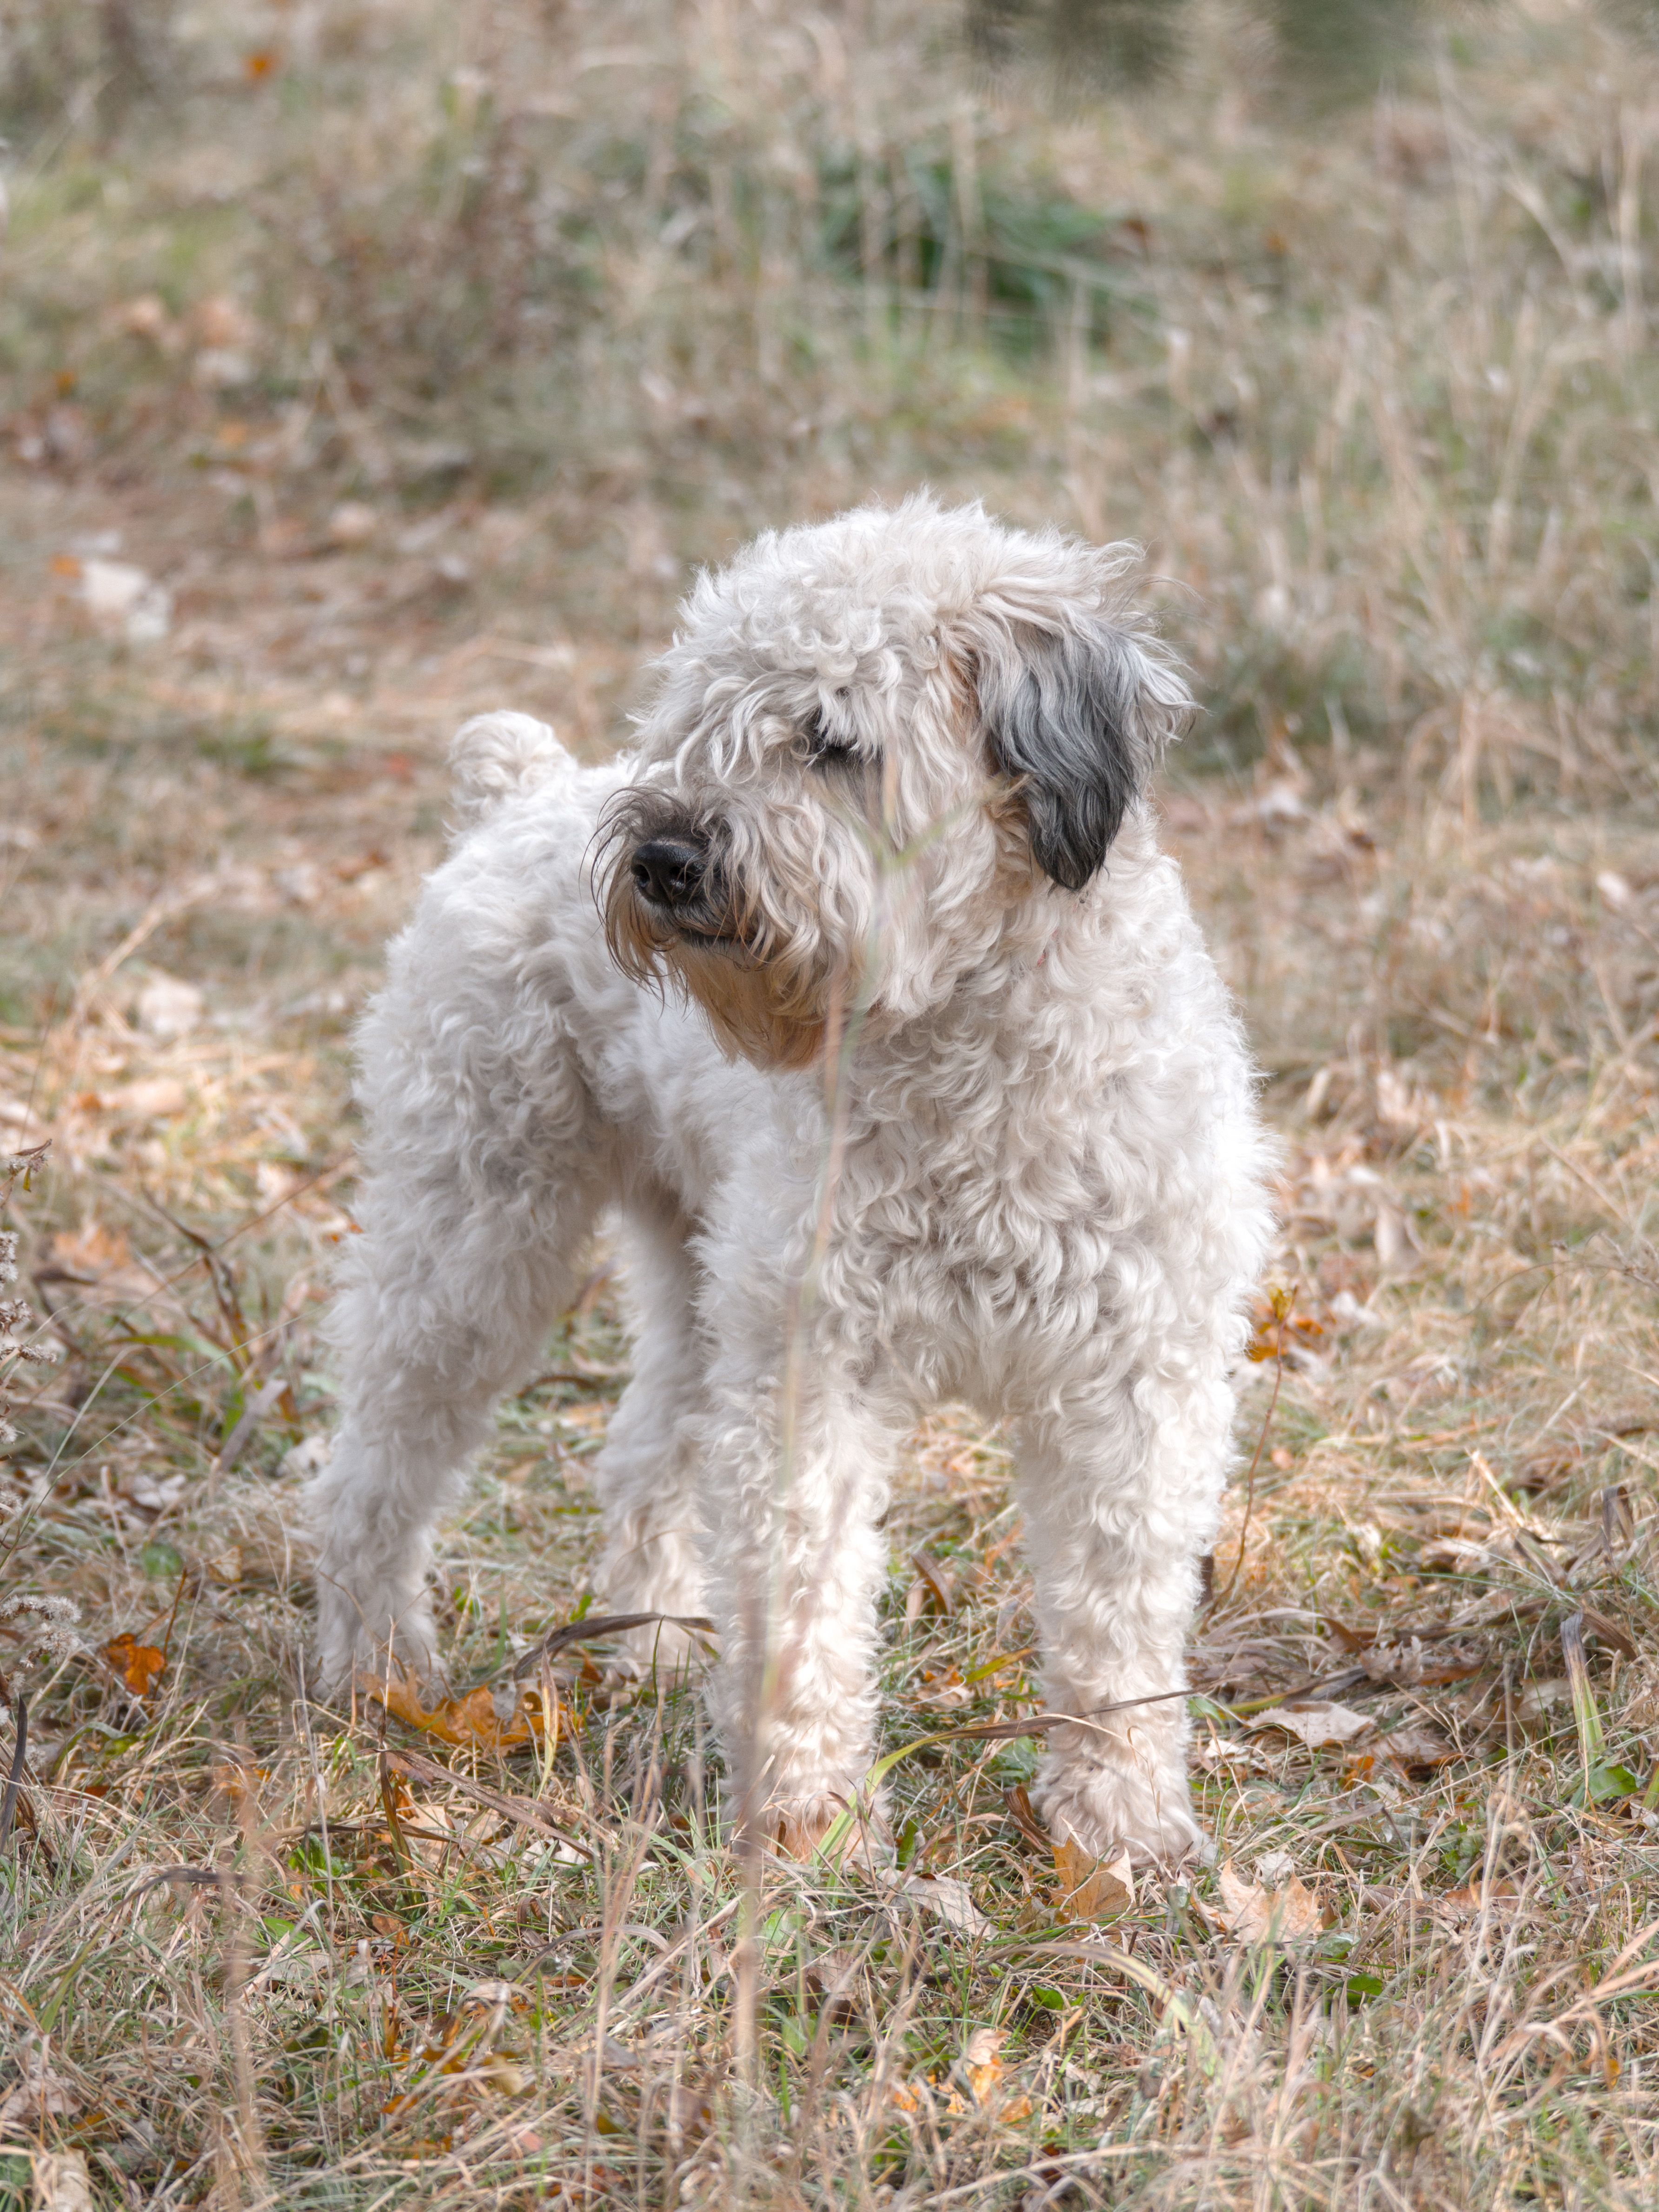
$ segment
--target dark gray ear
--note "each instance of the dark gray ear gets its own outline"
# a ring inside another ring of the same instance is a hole
[[[1130,806],[1145,791],[1175,715],[1186,702],[1186,690],[1171,667],[1133,637],[1102,619],[1055,632],[1021,629],[1008,652],[978,657],[979,707],[994,763],[1020,786],[1034,860],[1054,882],[1080,891],[1099,870]]]

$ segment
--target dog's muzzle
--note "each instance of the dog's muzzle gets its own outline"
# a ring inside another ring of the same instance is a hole
[[[707,849],[682,838],[662,836],[651,839],[636,848],[630,861],[632,879],[638,894],[651,904],[678,918],[704,904],[708,886],[708,858]]]
[[[636,898],[660,927],[666,924],[679,939],[713,949],[729,950],[737,943],[726,910],[725,872],[708,839],[693,833],[661,833],[642,841],[630,854],[627,866]]]

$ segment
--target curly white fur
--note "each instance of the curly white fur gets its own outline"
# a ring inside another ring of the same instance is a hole
[[[722,1654],[713,1692],[738,1807],[799,1849],[854,1794],[871,1760],[883,1509],[896,1451],[922,1408],[961,1398],[1006,1423],[1016,1446],[1048,1706],[1079,1717],[1048,1737],[1035,1796],[1056,1834],[1165,1856],[1190,1844],[1182,1653],[1229,1462],[1232,1365],[1270,1229],[1251,1073],[1240,1031],[1142,795],[1160,744],[1187,702],[1176,669],[1124,599],[1127,558],[917,500],[762,539],[695,592],[634,753],[579,770],[527,717],[486,716],[461,734],[463,836],[428,884],[359,1036],[366,1182],[335,1320],[347,1407],[331,1463],[316,1484],[323,1668],[337,1682],[389,1644],[422,1669],[436,1658],[425,1583],[433,1522],[453,1504],[497,1395],[522,1380],[574,1286],[584,1243],[604,1209],[619,1212],[638,1326],[635,1368],[595,1469],[608,1531],[602,1589],[615,1608],[714,1615]],[[661,890],[662,851],[685,856],[684,878]]]

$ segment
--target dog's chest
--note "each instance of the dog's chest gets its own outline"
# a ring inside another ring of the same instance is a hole
[[[1111,1269],[1113,1196],[1088,1131],[1059,1125],[1040,1101],[1025,1101],[1023,1112],[990,1114],[958,1102],[954,1111],[910,1110],[852,1131],[834,1206],[833,1247],[825,1286],[863,1341],[880,1344],[904,1360],[942,1345],[966,1348],[1091,1322],[1097,1316],[1100,1284]]]

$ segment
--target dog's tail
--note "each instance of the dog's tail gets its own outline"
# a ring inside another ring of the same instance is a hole
[[[521,713],[496,711],[473,717],[460,728],[452,743],[449,757],[453,778],[451,830],[456,840],[471,831],[506,799],[574,773],[576,764],[559,743],[552,727]]]

